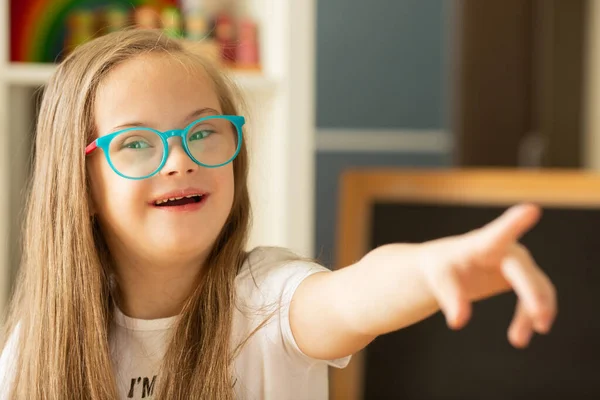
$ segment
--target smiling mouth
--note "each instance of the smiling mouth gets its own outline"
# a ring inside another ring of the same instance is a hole
[[[165,207],[182,206],[201,202],[206,195],[200,195],[196,194],[192,195],[183,197],[177,197],[166,199],[155,201],[154,205],[158,207]]]

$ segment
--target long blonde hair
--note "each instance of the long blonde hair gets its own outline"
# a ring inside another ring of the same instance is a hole
[[[10,333],[18,331],[16,370],[12,396],[21,399],[114,399],[118,397],[110,359],[108,339],[114,296],[110,255],[98,226],[90,217],[89,186],[83,149],[94,137],[94,102],[98,85],[116,65],[144,53],[159,52],[200,66],[212,80],[224,114],[238,114],[238,103],[234,100],[235,86],[199,55],[183,47],[181,43],[153,31],[129,30],[104,36],[78,48],[63,61],[45,89],[35,139],[35,157],[24,227],[22,263],[5,330],[4,344]],[[230,215],[208,258],[202,280],[185,304],[164,359],[155,399],[232,399],[234,394],[232,386],[230,337],[234,297],[234,279],[246,256],[244,251],[250,216],[250,206],[247,185],[248,160],[245,145],[234,162],[235,196]]]

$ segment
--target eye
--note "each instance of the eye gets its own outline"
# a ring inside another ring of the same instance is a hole
[[[204,139],[216,132],[214,130],[206,129],[196,131],[189,136],[189,140],[191,141]]]
[[[130,141],[126,143],[123,143],[122,148],[131,149],[144,149],[152,147],[149,143],[143,140],[133,140],[135,141]]]

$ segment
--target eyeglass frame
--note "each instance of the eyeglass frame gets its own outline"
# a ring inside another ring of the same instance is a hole
[[[104,136],[99,137],[86,146],[85,151],[86,156],[90,155],[93,151],[99,148],[102,149],[106,159],[109,165],[114,172],[125,179],[136,180],[141,180],[150,178],[160,172],[166,163],[169,153],[169,148],[168,139],[174,137],[180,137],[184,150],[190,159],[199,165],[208,168],[217,168],[228,164],[234,160],[240,152],[243,138],[242,129],[245,123],[245,117],[236,115],[211,115],[194,121],[188,125],[183,129],[175,129],[163,132],[149,127],[133,127],[120,130]],[[137,178],[127,176],[121,173],[113,164],[110,157],[110,144],[114,138],[121,134],[135,130],[143,130],[150,131],[157,134],[161,139],[163,146],[163,154],[162,159],[158,167],[151,174]],[[200,123],[212,119],[224,119],[230,122],[236,127],[237,135],[237,147],[233,156],[225,162],[217,165],[210,165],[202,163],[193,157],[188,147],[186,138],[190,129]]]

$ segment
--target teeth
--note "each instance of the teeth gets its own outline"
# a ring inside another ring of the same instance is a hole
[[[184,198],[184,197],[173,197],[174,198],[169,198],[161,200],[157,200],[155,203],[155,205],[160,205],[165,203],[169,201],[180,200]],[[198,194],[194,194],[192,195],[185,196],[186,199],[187,198],[201,197],[203,196]]]

